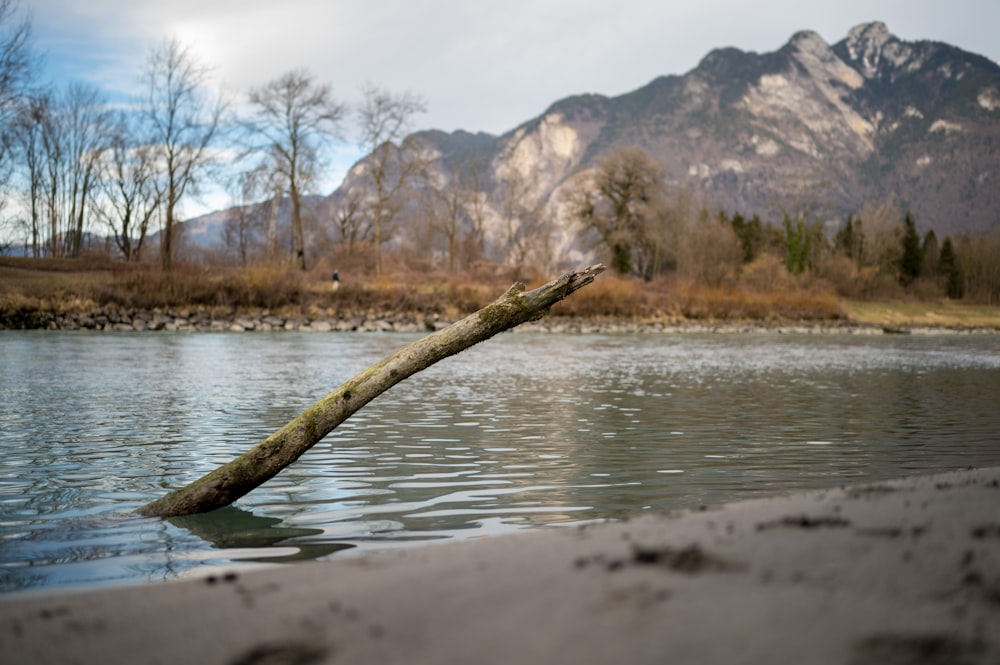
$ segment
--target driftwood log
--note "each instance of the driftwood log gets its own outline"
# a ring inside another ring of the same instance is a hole
[[[245,453],[184,487],[142,506],[136,512],[146,516],[169,517],[207,512],[229,505],[273,477],[303,454],[345,420],[377,396],[403,380],[443,359],[456,354],[499,333],[545,316],[552,305],[593,281],[606,268],[599,264],[568,274],[529,292],[523,284],[517,283],[493,303],[445,328],[408,345],[360,373],[321,399],[279,430]]]

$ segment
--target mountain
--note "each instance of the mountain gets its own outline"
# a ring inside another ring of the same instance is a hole
[[[893,36],[882,22],[855,26],[845,39],[830,47],[816,32],[798,32],[777,52],[758,54],[727,48],[711,51],[695,69],[681,76],[663,76],[635,91],[616,97],[585,95],[559,100],[540,116],[489,142],[480,134],[426,132],[419,135],[439,153],[443,165],[461,163],[460,153],[477,153],[489,160],[495,174],[512,168],[531,178],[551,195],[576,169],[588,167],[603,155],[631,144],[640,146],[667,169],[668,179],[690,182],[711,195],[714,205],[733,211],[772,213],[777,201],[801,195],[803,188],[827,199],[837,217],[857,212],[863,203],[896,198],[923,226],[944,233],[985,231],[1000,224],[1000,66],[985,58],[936,41],[904,42]]]
[[[688,184],[713,208],[780,221],[779,207],[802,202],[821,203],[831,229],[868,202],[881,203],[892,198],[912,214],[920,230],[934,229],[938,235],[984,232],[1000,226],[1000,65],[985,58],[940,42],[899,40],[880,21],[854,27],[844,39],[831,46],[811,30],[797,33],[779,50],[762,54],[730,48],[715,49],[687,74],[660,77],[622,96],[582,95],[559,100],[537,117],[500,136],[481,133],[426,131],[415,134],[430,151],[439,182],[455,182],[471,163],[485,165],[485,187],[493,194],[511,175],[528,184],[524,196],[558,221],[560,193],[574,173],[593,166],[602,156],[635,144],[664,166],[669,181]],[[324,205],[333,212],[363,186],[364,166],[360,161]],[[572,235],[564,226],[563,251],[571,249]]]

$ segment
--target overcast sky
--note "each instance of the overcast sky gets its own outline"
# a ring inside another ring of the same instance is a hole
[[[213,67],[216,81],[237,94],[294,68],[307,67],[347,102],[355,102],[365,81],[381,84],[392,90],[413,92],[425,98],[428,112],[416,118],[416,128],[479,131],[500,134],[543,112],[552,102],[569,95],[585,93],[616,95],[638,88],[659,75],[687,73],[713,48],[728,46],[756,52],[776,51],[799,29],[816,30],[830,45],[842,39],[853,25],[880,19],[902,40],[941,40],[1000,61],[1000,3],[995,0],[842,0],[813,3],[800,0],[703,0],[683,2],[656,0],[20,0],[33,16],[36,47],[46,55],[46,77],[59,82],[72,78],[95,84],[115,96],[136,91],[138,75],[149,50],[168,36],[180,39],[202,62]]]

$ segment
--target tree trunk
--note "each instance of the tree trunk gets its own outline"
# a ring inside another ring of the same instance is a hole
[[[346,382],[314,404],[292,421],[250,450],[192,483],[138,509],[140,515],[167,517],[207,512],[230,504],[268,480],[294,461],[341,423],[373,399],[397,383],[441,360],[522,323],[544,317],[552,305],[593,281],[606,268],[599,264],[563,276],[532,291],[526,291],[524,284],[517,283],[493,303],[444,329],[429,335],[397,351]]]
[[[174,233],[174,217],[177,198],[173,176],[169,175],[170,181],[168,184],[168,189],[163,231],[161,232],[160,246],[161,271],[168,272],[172,270],[172,266]]]
[[[297,183],[294,178],[290,178],[290,185],[289,189],[292,205],[292,226],[295,257],[294,258],[297,268],[302,271],[306,271],[306,263],[304,253],[304,235],[301,216],[301,207],[300,196]]]

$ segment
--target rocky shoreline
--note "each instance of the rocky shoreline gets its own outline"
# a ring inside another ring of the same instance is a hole
[[[65,312],[38,309],[18,312],[0,312],[0,329],[127,332],[163,331],[170,332],[266,332],[290,331],[311,332],[395,332],[416,333],[433,332],[449,325],[454,321],[436,314],[426,315],[415,312],[390,313],[362,312],[343,315],[327,313],[305,314],[282,314],[264,310],[250,313],[188,308],[144,310],[106,306],[89,311]],[[743,321],[592,319],[554,316],[523,325],[515,330],[557,333],[736,333],[769,332],[775,333],[928,334],[997,334],[997,329],[981,327],[915,326],[906,325],[887,327],[844,320],[791,322]]]

